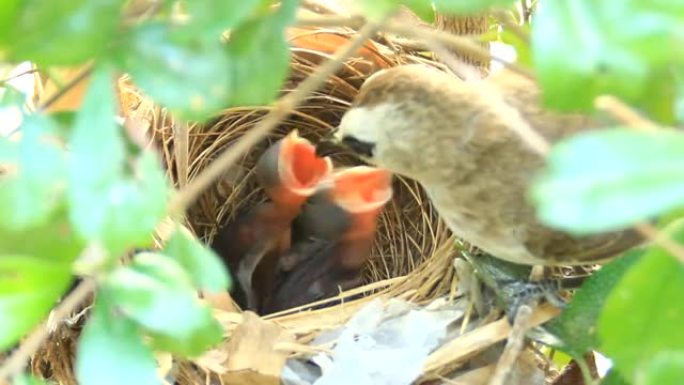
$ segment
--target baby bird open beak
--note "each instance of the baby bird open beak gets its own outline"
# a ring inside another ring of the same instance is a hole
[[[300,212],[303,204],[309,196],[313,194],[321,181],[329,177],[332,172],[332,163],[329,158],[316,156],[314,146],[304,138],[298,137],[298,132],[294,131],[266,150],[255,165],[255,175],[272,202],[263,203],[226,224],[219,229],[212,246],[228,264],[239,285],[234,294],[243,307],[252,310],[257,310],[263,301],[273,290],[275,272],[279,256],[290,248],[290,227],[294,219]]]
[[[298,132],[295,130],[265,151],[255,166],[256,177],[268,196],[277,204],[287,206],[294,206],[299,207],[309,196],[313,194],[319,182],[331,174],[333,166],[331,160],[327,157],[321,157],[317,156],[315,147],[307,140],[298,136]]]
[[[337,257],[337,263],[344,268],[361,268],[369,256],[377,225],[378,218],[384,206],[391,198],[393,193],[391,185],[392,174],[386,170],[367,166],[358,166],[337,172],[333,177],[334,185],[330,192],[331,200],[349,215],[350,225],[346,232],[341,237],[341,250]]]
[[[363,166],[358,166],[334,173],[331,179],[318,190],[304,206],[296,221],[293,230],[294,243],[289,252],[283,254],[279,262],[277,285],[273,298],[265,308],[265,314],[305,304],[335,295],[341,289],[345,290],[358,286],[362,281],[362,269],[370,254],[380,212],[392,196],[391,174],[384,170]]]

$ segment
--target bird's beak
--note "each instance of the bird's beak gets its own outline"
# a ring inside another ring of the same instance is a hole
[[[332,201],[346,213],[349,221],[349,225],[344,233],[340,237],[340,242],[334,256],[335,264],[344,269],[359,269],[364,265],[370,254],[379,216],[384,206],[392,198],[392,189],[391,185],[392,175],[387,170],[365,166],[357,166],[336,173],[333,177],[333,186],[330,192]]]
[[[336,138],[326,138],[320,140],[316,145],[316,155],[321,157],[328,156],[344,151],[346,149],[340,145]]]
[[[380,210],[391,198],[393,193],[391,185],[392,175],[389,171],[379,168],[364,166],[358,166],[337,172],[333,177],[334,181],[334,185],[332,193],[334,201],[342,208],[351,213],[362,213]]]
[[[257,178],[269,197],[275,202],[286,205],[295,205],[300,206],[308,197],[314,193],[318,184],[332,173],[333,166],[331,160],[327,157],[321,157],[316,154],[316,148],[307,140],[298,136],[298,132],[294,129],[290,134],[266,150],[257,163],[255,170]]]

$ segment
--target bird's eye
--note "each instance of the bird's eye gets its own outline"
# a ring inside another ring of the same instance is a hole
[[[350,136],[344,136],[341,141],[342,144],[349,148],[353,151],[360,155],[367,157],[372,157],[375,146],[373,143],[362,141],[354,137]]]

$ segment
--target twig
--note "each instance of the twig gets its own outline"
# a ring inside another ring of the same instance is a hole
[[[41,112],[43,112],[62,97],[69,91],[79,83],[83,80],[90,75],[93,69],[93,65],[88,65],[72,79],[60,89],[41,104],[38,109]]]
[[[89,76],[94,66],[90,65],[83,70],[74,78],[46,100],[38,107],[38,112],[43,112],[62,97],[69,91],[88,76]],[[14,129],[5,135],[8,137],[10,137],[20,130],[21,126]]]
[[[26,70],[8,77],[4,79],[0,80],[0,87],[4,87],[8,83],[20,77],[37,72],[37,68],[32,68],[27,70]]]
[[[351,16],[332,15],[330,16],[312,16],[307,15],[297,17],[296,25],[303,26],[328,27],[347,27],[355,29],[361,28],[365,23],[365,18],[359,15]]]
[[[503,26],[507,28],[517,37],[527,44],[531,43],[530,42],[530,36],[528,32],[519,25],[515,23],[510,14],[503,10],[494,10],[493,13],[496,18]]]
[[[598,109],[606,112],[610,114],[619,121],[632,128],[650,130],[655,130],[659,128],[655,123],[643,117],[626,104],[614,96],[607,95],[597,96],[594,102],[594,106]]]
[[[426,41],[437,41],[452,48],[481,60],[494,60],[500,63],[512,71],[517,73],[527,78],[534,80],[534,75],[528,70],[514,63],[510,63],[504,59],[491,54],[488,50],[480,46],[470,38],[454,35],[447,32],[434,29],[397,22],[390,21],[385,24],[383,29],[390,32]]]
[[[453,340],[448,342],[430,354],[426,360],[423,368],[424,378],[428,378],[437,373],[452,368],[477,353],[495,344],[509,336],[511,328],[506,318],[504,318],[477,328]],[[550,304],[544,304],[533,309],[531,316],[527,325],[531,327],[539,325],[557,316],[561,311]]]
[[[482,78],[481,73],[472,65],[467,63],[455,55],[438,42],[430,41],[426,43],[429,50],[439,57],[449,69],[462,79],[466,81],[470,81]]]
[[[178,184],[181,188],[187,184],[188,178],[188,167],[189,145],[189,129],[187,123],[175,122],[173,124],[174,154],[176,161],[176,169],[178,181]]]
[[[633,227],[644,236],[660,246],[675,257],[682,263],[684,263],[684,247],[658,230],[650,224],[645,222],[640,222]]]
[[[504,385],[507,378],[515,364],[519,355],[524,347],[525,338],[525,334],[529,328],[528,327],[532,313],[532,308],[526,305],[522,305],[519,309],[515,317],[514,323],[509,334],[507,342],[503,352],[499,359],[493,374],[489,381],[488,385]]]
[[[0,382],[16,375],[23,370],[28,360],[40,346],[49,334],[47,325],[47,321],[44,321],[22,342],[18,349],[10,355],[0,368]],[[85,278],[53,311],[51,318],[58,322],[68,317],[70,313],[94,291],[96,284],[94,280],[90,278]]]
[[[488,50],[478,45],[474,38],[454,35],[450,33],[426,27],[405,24],[400,22],[389,21],[384,24],[382,29],[393,33],[406,36],[426,42],[438,42],[456,50],[475,57],[480,60],[495,60],[511,70],[530,79],[534,79],[534,75],[528,70],[514,63],[510,63],[504,59],[491,54]],[[359,16],[299,16],[296,24],[306,26],[339,27],[357,28],[363,23],[363,18]]]
[[[345,59],[353,55],[365,42],[371,36],[378,30],[382,23],[368,22],[359,32],[357,37],[339,49],[333,57],[317,68],[315,72],[300,83],[298,87],[277,102],[266,116],[256,126],[251,129],[234,145],[223,153],[173,198],[170,206],[173,213],[183,212],[197,197],[243,154],[256,144],[273,129],[294,109],[302,103],[309,94],[323,84],[327,78],[339,69]]]
[[[301,3],[302,7],[316,13],[322,13],[335,15],[345,13],[345,9],[336,2],[322,1],[307,0],[303,0]]]

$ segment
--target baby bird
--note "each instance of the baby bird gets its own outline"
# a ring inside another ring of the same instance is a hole
[[[310,198],[293,226],[293,247],[279,258],[277,282],[273,298],[264,309],[265,314],[305,304],[336,295],[341,291],[358,286],[362,279],[362,269],[370,255],[378,218],[384,206],[392,198],[391,174],[385,170],[363,166],[358,166],[336,172],[328,183],[324,183],[318,192]]]
[[[332,163],[329,158],[316,156],[313,145],[294,131],[267,149],[255,165],[255,176],[271,201],[263,203],[219,229],[211,247],[227,262],[231,272],[239,283],[235,289],[234,297],[239,304],[250,310],[258,310],[264,300],[273,290],[277,260],[282,253],[290,248],[290,228],[293,220],[299,214],[306,199],[315,192],[319,183],[332,173]]]
[[[492,103],[479,87],[486,86],[487,92],[493,91],[550,143],[580,132],[599,128],[598,123],[587,116],[552,112],[544,109],[540,103],[540,90],[534,82],[512,72],[500,71],[481,81],[465,82],[446,73],[421,65],[405,65],[377,72],[364,83],[352,106],[343,117],[335,135],[336,139],[371,164],[414,179],[422,184],[435,207],[455,235],[496,257],[516,264],[535,265],[576,265],[602,262],[641,242],[641,238],[633,229],[586,236],[576,236],[550,228],[539,222],[527,197],[528,188],[544,164],[544,160],[511,131],[492,108]]]

